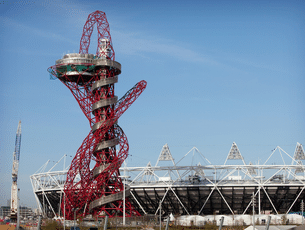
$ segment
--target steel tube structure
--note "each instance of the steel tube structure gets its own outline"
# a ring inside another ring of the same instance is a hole
[[[262,214],[269,212],[273,214],[297,212],[301,209],[300,205],[302,200],[305,199],[305,167],[302,162],[305,158],[304,150],[301,144],[298,143],[294,155],[290,155],[278,146],[272,153],[275,158],[279,159],[276,154],[284,153],[289,161],[293,160],[291,164],[286,161],[281,164],[271,164],[267,161],[263,164],[240,164],[235,160],[234,164],[222,165],[205,164],[201,162],[202,164],[188,165],[184,163],[190,161],[186,157],[202,156],[198,149],[194,147],[187,153],[185,158],[177,164],[173,162],[172,165],[164,166],[157,165],[153,166],[149,163],[145,166],[141,167],[128,167],[126,166],[119,168],[123,175],[129,174],[132,175],[131,180],[127,180],[128,189],[126,191],[132,195],[128,199],[138,211],[143,215],[150,214],[157,214],[160,210],[160,202],[162,202],[162,212],[163,217],[171,213],[183,215],[195,214],[202,215],[211,215],[215,213],[231,215],[244,214],[252,214],[251,204],[252,204],[253,192],[257,202],[254,212],[259,213],[259,204],[261,213]],[[45,199],[46,208],[51,217],[52,213],[57,213],[58,205],[61,199],[63,188],[63,183],[57,183],[62,181],[61,176],[67,173],[67,171],[53,172],[40,171],[31,176],[34,192],[41,205]],[[162,160],[170,160],[173,158],[169,155],[162,155]],[[215,171],[218,176],[215,179]]]
[[[86,215],[90,213],[94,215],[113,217],[118,212],[122,215],[123,207],[123,192],[124,186],[120,177],[119,168],[127,156],[129,147],[126,135],[117,123],[118,119],[140,95],[146,87],[146,81],[140,81],[119,100],[114,91],[114,86],[118,80],[118,76],[121,72],[121,64],[115,61],[115,53],[112,44],[109,25],[105,13],[101,11],[95,11],[89,15],[83,29],[79,53],[66,54],[62,59],[56,61],[56,65],[49,68],[48,71],[56,78],[69,88],[88,120],[91,128],[92,129],[79,148],[74,158],[68,171],[64,190],[66,197],[65,213],[67,219],[73,219],[73,210],[77,210],[76,214]],[[88,54],[90,39],[95,24],[97,25],[98,35],[98,45],[96,55]],[[127,216],[140,215],[132,206],[127,199],[126,204]],[[92,170],[88,167],[93,159],[96,164]],[[78,175],[80,180],[76,181]],[[62,209],[65,207],[62,203]],[[119,145],[118,149],[115,147]]]

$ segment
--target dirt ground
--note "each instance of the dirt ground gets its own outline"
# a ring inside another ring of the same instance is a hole
[[[14,230],[16,227],[12,225],[0,225],[0,230]]]
[[[0,230],[15,230],[16,227],[13,225],[0,225]],[[20,227],[22,227],[24,229],[29,229],[27,228],[26,227],[21,225]]]

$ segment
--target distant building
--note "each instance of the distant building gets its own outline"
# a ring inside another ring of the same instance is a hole
[[[21,219],[33,217],[35,215],[31,208],[25,207],[21,207],[20,205],[19,209],[20,217]],[[0,209],[0,218],[2,218],[9,217],[10,215],[10,206],[1,206]]]
[[[27,218],[25,219],[32,218],[34,215],[34,211],[33,213],[32,208],[24,207],[20,207],[20,210],[19,211],[21,219]]]
[[[4,218],[9,216],[10,214],[10,206],[1,206],[0,211],[0,217]]]

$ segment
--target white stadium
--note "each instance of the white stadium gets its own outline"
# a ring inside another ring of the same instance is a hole
[[[163,147],[154,167],[150,162],[144,167],[131,167],[125,166],[120,168],[121,175],[130,176],[124,183],[131,189],[129,199],[141,215],[157,214],[161,212],[164,217],[170,214],[177,215],[199,215],[203,216],[216,215],[230,215],[235,216],[252,214],[254,205],[255,213],[260,215],[269,214],[282,214],[295,213],[301,210],[301,203],[305,198],[305,169],[303,163],[305,156],[303,146],[297,143],[294,153],[289,154],[279,146],[275,148],[267,159],[258,164],[246,163],[236,144],[233,143],[223,165],[214,165],[194,146],[180,161],[175,161],[167,144]],[[39,209],[44,216],[53,217],[58,217],[62,216],[60,205],[63,199],[63,188],[68,168],[65,164],[65,155],[54,166],[48,169],[49,161],[30,177]],[[282,164],[269,163],[273,157],[281,160]],[[64,166],[59,172],[55,170],[62,162]],[[191,159],[192,165],[184,165],[187,159]]]

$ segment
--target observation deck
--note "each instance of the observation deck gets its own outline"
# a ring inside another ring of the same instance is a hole
[[[84,84],[84,82],[92,81],[93,74],[97,73],[100,68],[106,68],[110,69],[115,72],[115,75],[119,75],[121,72],[121,63],[108,59],[104,58],[100,58],[92,54],[87,54],[71,53],[69,54],[65,54],[62,59],[56,60],[56,68],[57,72],[56,75],[61,81],[66,82],[66,81],[79,83]],[[81,81],[79,80],[81,76]]]

